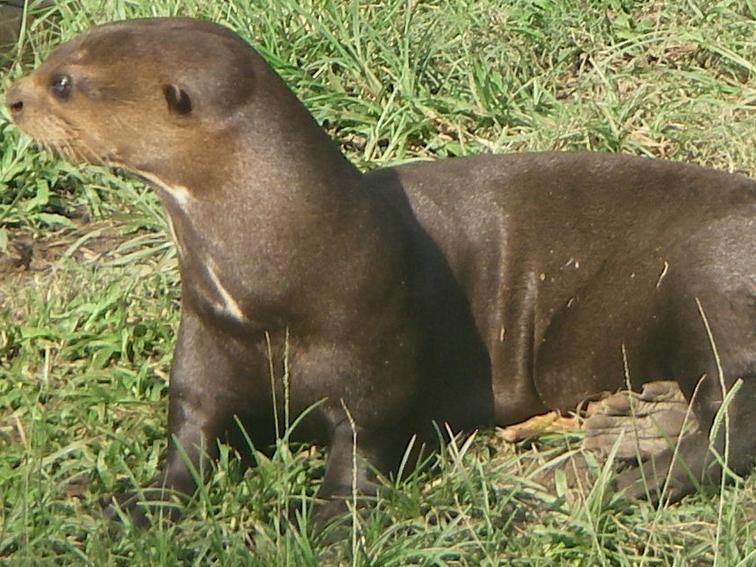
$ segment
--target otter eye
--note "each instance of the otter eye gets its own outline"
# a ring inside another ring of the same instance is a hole
[[[50,87],[54,95],[59,98],[64,99],[69,98],[72,88],[72,81],[69,75],[65,74],[61,74],[54,77],[51,82]]]

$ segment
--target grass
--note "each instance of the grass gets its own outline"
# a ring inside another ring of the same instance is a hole
[[[592,462],[595,478],[570,485],[571,454],[580,456],[575,435],[545,434],[532,446],[509,447],[493,430],[449,442],[428,467],[388,482],[375,506],[357,517],[347,536],[307,534],[306,519],[287,520],[288,502],[312,495],[324,466],[322,451],[282,444],[271,459],[258,454],[258,466],[245,472],[226,450],[212,477],[178,525],[158,525],[144,533],[124,526],[119,533],[99,513],[97,497],[148,480],[158,469],[165,446],[166,381],[177,322],[179,294],[175,255],[157,199],[145,186],[102,168],[71,165],[29,147],[4,116],[0,122],[0,418],[0,564],[5,565],[655,565],[753,565],[756,561],[756,480],[752,476],[741,485],[701,492],[674,506],[629,505],[608,490],[609,468]],[[612,151],[684,160],[756,176],[756,6],[751,0],[453,0],[362,2],[329,0],[109,2],[80,0],[39,9],[2,79],[6,85],[41,61],[52,46],[95,23],[128,17],[177,13],[211,18],[242,32],[276,68],[353,161],[365,169],[416,158],[543,149]],[[542,487],[543,471],[561,463]]]

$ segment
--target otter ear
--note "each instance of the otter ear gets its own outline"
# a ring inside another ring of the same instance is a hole
[[[190,98],[187,93],[178,86],[174,84],[165,84],[163,87],[163,91],[169,110],[173,113],[180,115],[185,115],[191,112],[192,108],[192,103]]]

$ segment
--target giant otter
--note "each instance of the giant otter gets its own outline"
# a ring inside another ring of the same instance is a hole
[[[236,417],[259,448],[272,443],[280,416],[308,411],[295,431],[300,438],[328,444],[327,468],[319,493],[324,517],[339,509],[339,498],[351,493],[353,474],[362,493],[373,490],[374,472],[395,468],[412,434],[433,437],[433,423],[450,425],[453,430],[516,422],[548,409],[569,409],[594,393],[662,377],[675,380],[691,404],[702,429],[682,441],[674,465],[671,450],[616,479],[631,498],[659,492],[669,471],[668,497],[679,498],[703,481],[720,479],[723,468],[710,451],[709,432],[727,389],[740,387],[728,408],[730,429],[739,432],[725,441],[726,428],[720,428],[711,443],[736,473],[747,473],[756,453],[756,183],[748,178],[681,163],[595,153],[532,153],[468,157],[390,167],[362,174],[346,159],[266,62],[233,32],[213,23],[183,18],[158,18],[118,22],[96,27],[57,48],[36,71],[12,85],[5,102],[17,126],[40,142],[76,159],[125,168],[150,182],[161,198],[174,228],[182,281],[181,319],[169,386],[169,447],[165,465],[148,498],[162,499],[162,488],[191,493],[196,485],[176,445],[180,443],[194,468],[217,455],[217,438],[237,439]],[[139,523],[146,519],[142,507],[128,498],[121,502]]]

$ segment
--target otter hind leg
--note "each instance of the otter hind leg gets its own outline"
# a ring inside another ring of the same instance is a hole
[[[661,374],[677,381],[699,424],[698,430],[644,462],[639,468],[621,473],[617,483],[629,497],[667,498],[676,501],[701,485],[721,482],[724,462],[730,470],[739,475],[746,474],[756,459],[756,263],[756,242],[753,238],[753,221],[746,215],[729,217],[703,225],[676,249],[672,248],[667,256],[670,266],[666,277],[658,282],[654,302],[654,322],[646,342]]]

